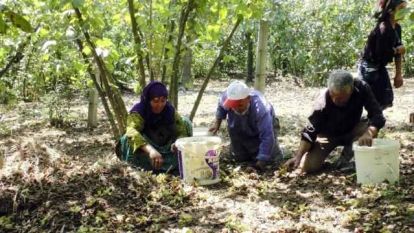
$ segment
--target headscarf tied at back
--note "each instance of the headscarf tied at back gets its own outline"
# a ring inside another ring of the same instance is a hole
[[[162,112],[158,114],[152,112],[150,103],[151,99],[158,97],[168,97],[168,91],[165,85],[158,81],[152,81],[144,88],[140,98],[140,102],[135,104],[130,111],[130,113],[139,113],[144,120],[146,126],[164,125],[173,124],[175,111],[174,107],[167,101],[166,105]]]
[[[379,10],[378,12],[374,14],[374,17],[378,19],[379,21],[383,21],[387,19],[389,16],[390,12],[395,10],[397,6],[406,1],[404,0],[379,0],[378,3]]]

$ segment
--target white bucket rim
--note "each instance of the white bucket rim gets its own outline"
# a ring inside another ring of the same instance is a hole
[[[222,141],[222,139],[218,136],[194,136],[190,137],[185,137],[177,139],[175,143],[178,146],[182,144],[191,143],[204,143],[207,141],[217,143],[221,143]]]
[[[363,151],[380,149],[387,148],[399,148],[400,146],[400,144],[398,140],[390,139],[385,139],[383,138],[379,139],[373,139],[373,146],[369,147],[370,146],[359,146],[357,141],[353,145],[354,150]],[[383,144],[383,142],[388,142],[385,144]],[[380,142],[378,145],[377,142]]]

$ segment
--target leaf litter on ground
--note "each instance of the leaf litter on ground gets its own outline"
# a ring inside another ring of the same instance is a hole
[[[385,183],[380,185],[364,186],[356,184],[355,172],[342,172],[329,169],[306,176],[289,172],[284,167],[274,168],[258,173],[247,164],[236,164],[228,158],[229,152],[228,142],[224,146],[220,163],[222,183],[210,186],[193,186],[183,184],[178,178],[167,175],[156,175],[141,171],[117,160],[113,153],[113,144],[105,117],[101,115],[100,126],[92,131],[87,130],[85,121],[74,122],[65,128],[50,127],[45,118],[39,118],[39,114],[30,114],[26,111],[32,103],[23,103],[17,108],[18,117],[11,112],[2,112],[0,139],[0,231],[5,232],[23,231],[28,232],[57,231],[100,232],[112,231],[181,232],[400,232],[414,232],[414,145],[413,126],[406,123],[404,116],[408,100],[397,97],[408,94],[401,90],[396,90],[396,103],[392,111],[386,111],[387,125],[380,136],[399,140],[401,144],[400,158],[401,166],[400,182],[394,185]],[[281,130],[279,138],[287,157],[294,155],[299,138],[298,134],[305,123],[311,107],[298,102],[305,99],[311,100],[318,92],[318,88],[282,88],[291,83],[270,83],[267,93],[277,93],[277,96],[267,96],[274,105],[281,120]],[[209,126],[213,120],[217,96],[207,94],[203,99],[203,108],[195,118],[195,125]],[[196,92],[188,92],[181,96],[183,103],[195,100]],[[220,91],[225,84],[217,81],[211,83],[211,89]],[[223,128],[219,133],[227,142],[228,136]],[[132,104],[137,98],[128,96],[126,102]],[[414,80],[407,80],[406,85],[414,87]],[[42,105],[36,104],[36,109],[41,109]]]

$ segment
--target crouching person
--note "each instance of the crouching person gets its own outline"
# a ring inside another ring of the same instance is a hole
[[[192,126],[189,120],[179,115],[173,106],[167,101],[168,92],[166,86],[160,82],[154,81],[146,86],[143,91],[139,103],[135,104],[130,111],[128,116],[126,134],[122,136],[117,145],[116,151],[119,158],[141,168],[157,173],[164,172],[170,172],[174,174],[178,174],[178,160],[173,145],[178,138],[183,137],[192,136]]]
[[[350,160],[354,155],[352,148],[353,141],[358,140],[359,145],[364,145],[371,146],[373,138],[377,136],[378,131],[384,126],[385,120],[380,107],[368,84],[361,80],[357,79],[354,80],[351,74],[345,71],[338,71],[331,73],[328,82],[328,88],[322,91],[315,103],[314,109],[309,118],[309,125],[302,130],[300,145],[295,157],[289,160],[285,164],[287,167],[292,169],[300,167],[302,172],[314,172],[320,170],[325,160],[334,149],[338,146],[344,146],[342,153],[334,167],[340,168]],[[364,107],[368,114],[368,121],[360,120]]]
[[[257,169],[262,170],[267,165],[281,160],[283,156],[277,140],[277,134],[278,122],[273,107],[264,97],[259,91],[249,89],[244,82],[234,81],[228,87],[224,93],[220,97],[216,113],[216,119],[214,125],[210,128],[210,132],[215,133],[219,130],[222,120],[227,119],[227,126],[231,143],[231,155],[236,161],[241,162],[250,161]]]

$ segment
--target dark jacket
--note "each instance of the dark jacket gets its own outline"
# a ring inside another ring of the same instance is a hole
[[[315,141],[318,134],[322,134],[330,137],[341,136],[351,132],[354,127],[359,123],[363,112],[364,107],[368,113],[369,124],[379,129],[383,127],[386,122],[379,105],[374,96],[368,84],[361,80],[357,79],[354,82],[353,92],[348,102],[345,106],[341,107],[336,106],[332,101],[326,88],[316,100],[314,109],[312,113],[309,117],[309,123],[307,127],[305,127],[302,133],[302,139],[312,143]]]
[[[362,55],[363,60],[367,61],[372,66],[385,66],[393,60],[396,55],[394,49],[402,44],[401,37],[401,26],[397,23],[394,29],[388,19],[387,21],[379,22],[376,26],[371,32],[368,37],[368,39]]]

